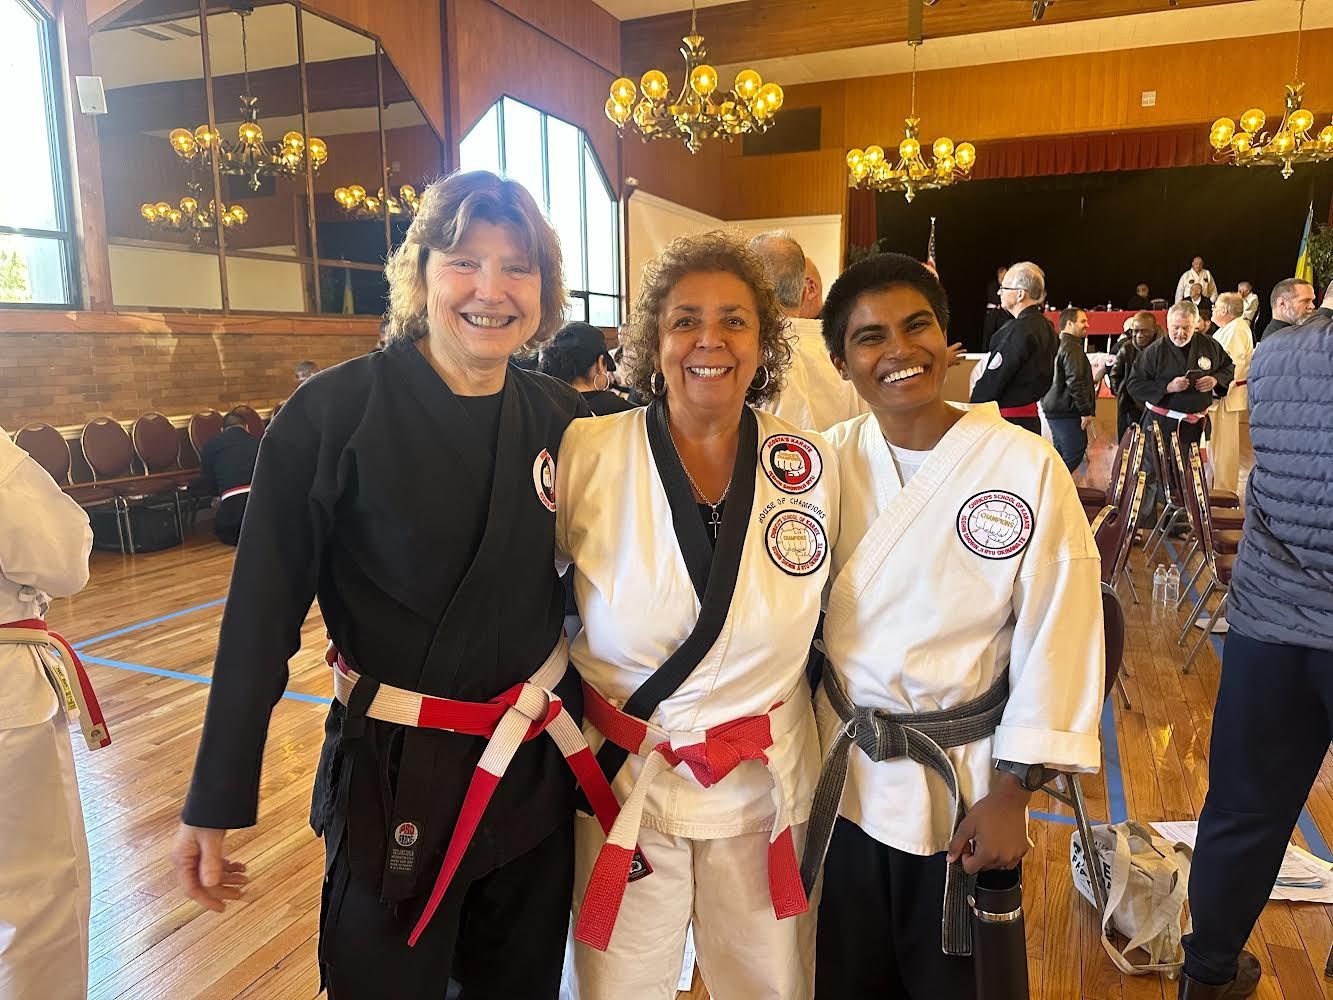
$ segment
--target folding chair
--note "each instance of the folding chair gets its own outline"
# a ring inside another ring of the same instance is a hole
[[[1202,461],[1197,445],[1191,445],[1187,499],[1192,519],[1195,523],[1200,553],[1211,574],[1211,579],[1200,595],[1182,628],[1176,645],[1184,647],[1189,630],[1206,607],[1208,599],[1220,588],[1221,594],[1218,604],[1211,614],[1199,638],[1190,650],[1182,667],[1183,673],[1188,673],[1194,659],[1210,635],[1214,624],[1224,611],[1227,601],[1232,570],[1242,535],[1241,531],[1219,531],[1214,529],[1211,518],[1212,512],[1206,501],[1208,493],[1204,476]]]
[[[1184,498],[1193,542],[1181,562],[1181,570],[1186,570],[1200,546],[1200,533],[1197,519],[1190,506],[1194,503],[1202,503],[1209,508],[1210,518],[1214,532],[1214,548],[1219,546],[1217,532],[1236,532],[1236,542],[1243,525],[1244,512],[1231,506],[1230,498],[1235,495],[1222,490],[1221,504],[1217,502],[1217,491],[1210,491],[1206,503],[1199,498],[1186,472],[1189,467],[1182,454],[1179,436],[1171,435],[1171,449],[1174,462],[1173,475],[1178,494]],[[1187,594],[1195,585],[1207,565],[1207,560],[1201,558],[1199,566],[1179,595],[1176,605],[1177,610],[1184,604]],[[1236,549],[1228,549],[1224,541],[1219,551],[1230,554]],[[1191,444],[1192,450],[1201,454],[1198,444]]]

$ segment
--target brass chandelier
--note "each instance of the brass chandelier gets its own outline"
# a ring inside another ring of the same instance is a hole
[[[334,189],[333,196],[344,213],[353,219],[364,219],[381,218],[386,211],[390,216],[404,214],[409,217],[414,216],[419,204],[419,195],[411,184],[404,184],[399,188],[397,197],[391,194],[386,197],[384,188],[380,187],[374,195],[369,194],[360,183]]]
[[[621,139],[631,123],[645,142],[655,139],[681,139],[692,154],[698,151],[706,138],[721,138],[729,141],[740,135],[764,133],[771,126],[774,114],[781,108],[784,96],[781,87],[774,83],[764,83],[759,73],[749,68],[737,73],[732,91],[718,93],[719,78],[716,69],[706,62],[708,53],[703,37],[697,33],[697,9],[692,0],[690,33],[683,38],[680,50],[686,65],[685,78],[677,95],[671,98],[668,77],[659,69],[645,71],[637,88],[632,80],[622,77],[613,82],[605,108],[606,116],[615,124]]]
[[[1302,107],[1304,82],[1299,79],[1301,38],[1305,0],[1300,0],[1295,68],[1291,83],[1286,84],[1285,113],[1275,132],[1265,131],[1266,116],[1261,108],[1252,108],[1242,115],[1237,129],[1237,122],[1227,117],[1219,118],[1211,128],[1210,141],[1216,152],[1213,159],[1218,162],[1229,162],[1239,166],[1281,166],[1284,180],[1292,175],[1294,164],[1333,160],[1333,122],[1322,128],[1316,136],[1310,135],[1315,123],[1314,114]]]
[[[941,136],[932,145],[933,160],[923,154],[919,137],[920,120],[915,113],[917,48],[921,44],[919,40],[912,40],[911,113],[905,120],[905,136],[898,146],[898,160],[892,164],[887,161],[884,149],[877,145],[850,150],[846,159],[850,174],[848,184],[850,188],[888,192],[901,192],[909,204],[918,192],[948,187],[959,181],[969,179],[976,157],[975,147],[969,141],[955,145],[951,138]]]
[[[175,128],[170,132],[169,140],[178,157],[193,168],[211,171],[214,157],[220,174],[244,176],[251,190],[258,191],[266,179],[273,177],[293,179],[303,176],[306,161],[317,172],[329,156],[325,141],[317,137],[306,138],[300,131],[287,131],[280,142],[266,142],[259,120],[259,99],[251,95],[248,71],[248,53],[246,19],[252,11],[239,8],[236,12],[241,21],[244,87],[239,99],[242,117],[235,143],[224,139],[206,123],[193,129]]]
[[[190,232],[195,244],[200,244],[203,234],[215,232],[219,216],[216,203],[212,198],[206,204],[202,202],[203,186],[197,180],[191,180],[187,185],[187,195],[181,198],[177,207],[165,201],[141,204],[140,214],[153,227]],[[227,228],[240,227],[248,221],[248,214],[245,208],[238,203],[229,208],[223,205],[220,217],[221,224]]]

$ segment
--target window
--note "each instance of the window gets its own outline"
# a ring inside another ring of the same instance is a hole
[[[585,134],[577,127],[506,96],[489,109],[460,142],[460,167],[465,170],[492,170],[522,183],[542,208],[560,238],[570,298],[566,319],[586,321],[602,327],[617,327],[620,318],[618,206]]]
[[[25,0],[0,0],[0,78],[5,81],[6,149],[0,159],[0,305],[63,305],[71,302],[70,237],[63,190],[64,178],[52,49],[52,26],[40,11]]]

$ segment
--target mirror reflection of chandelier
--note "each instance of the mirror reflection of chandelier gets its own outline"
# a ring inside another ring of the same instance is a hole
[[[216,202],[210,198],[205,205],[202,201],[203,188],[197,181],[191,180],[187,185],[187,195],[181,198],[176,208],[166,201],[141,204],[140,212],[144,219],[153,227],[191,232],[194,244],[199,244],[204,233],[214,233],[218,219]],[[229,228],[243,226],[248,220],[248,214],[245,208],[238,203],[229,207],[223,206],[220,221],[224,227]]]
[[[719,73],[706,62],[708,53],[702,36],[697,33],[697,10],[691,2],[691,33],[683,38],[680,51],[686,62],[685,78],[677,97],[670,97],[668,77],[658,69],[649,69],[641,78],[642,99],[633,81],[622,77],[613,82],[605,108],[606,116],[615,124],[622,139],[630,121],[645,142],[656,138],[681,139],[692,153],[699,151],[705,138],[733,139],[739,135],[764,133],[785,99],[781,87],[774,83],[764,84],[758,72],[747,68],[737,74],[732,91],[718,93]]]
[[[1282,166],[1281,176],[1285,179],[1293,174],[1293,164],[1333,160],[1333,122],[1326,126],[1315,136],[1310,135],[1315,123],[1314,114],[1302,107],[1304,83],[1299,78],[1301,38],[1305,0],[1300,1],[1295,68],[1291,83],[1286,84],[1285,113],[1275,132],[1265,131],[1266,116],[1262,109],[1255,107],[1245,112],[1239,123],[1227,117],[1219,118],[1211,127],[1210,142],[1216,151],[1215,160],[1241,166]]]
[[[246,177],[250,189],[257,192],[268,177],[301,178],[307,161],[316,172],[329,157],[325,141],[316,137],[307,138],[299,131],[288,131],[279,142],[266,142],[259,120],[259,99],[251,94],[248,70],[248,48],[246,32],[246,19],[252,10],[243,8],[235,10],[241,22],[243,66],[243,91],[239,99],[242,117],[235,142],[224,139],[206,124],[197,126],[194,130],[175,128],[170,132],[169,140],[178,156],[187,164],[209,171],[215,155],[219,173]]]
[[[404,184],[399,188],[397,197],[391,194],[386,197],[384,188],[380,187],[374,195],[369,194],[360,183],[336,188],[332,194],[343,212],[351,218],[360,219],[381,218],[386,210],[390,216],[404,214],[410,217],[415,215],[419,202],[419,195],[411,184]]]
[[[908,43],[912,46],[913,59],[911,82],[911,113],[905,120],[905,136],[898,146],[898,161],[892,164],[886,160],[884,149],[877,145],[853,149],[848,154],[846,160],[850,172],[849,187],[886,192],[901,192],[909,204],[919,191],[943,188],[969,178],[976,159],[976,150],[970,142],[956,144],[946,136],[938,137],[932,145],[933,161],[923,154],[919,137],[920,120],[915,113],[917,47],[922,43],[915,39]]]

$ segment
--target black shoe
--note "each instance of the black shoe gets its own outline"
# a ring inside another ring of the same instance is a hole
[[[1242,1000],[1252,995],[1257,988],[1262,972],[1257,958],[1248,951],[1242,951],[1238,958],[1237,975],[1230,983],[1221,985],[1209,985],[1201,983],[1182,973],[1178,994],[1179,1000]]]

